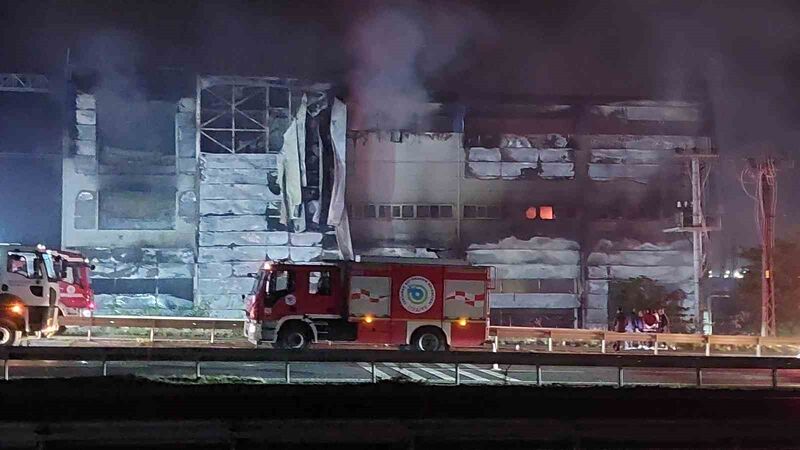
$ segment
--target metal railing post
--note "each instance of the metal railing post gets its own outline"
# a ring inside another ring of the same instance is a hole
[[[552,352],[553,350],[553,340],[552,336],[548,336],[547,340],[548,352]]]
[[[211,330],[210,343],[213,344],[215,343],[215,333],[216,329],[214,325]]]
[[[201,372],[200,365],[201,367],[201,363],[199,360],[195,362],[195,378],[199,378],[198,379],[201,377]]]
[[[372,384],[377,383],[376,363],[374,361],[370,363],[371,368],[371,372]]]
[[[606,352],[606,338],[604,333],[603,336],[601,340],[601,353],[605,354]]]
[[[542,369],[540,365],[535,365],[537,376],[536,375],[536,380],[537,386],[542,386],[543,382],[542,375]]]
[[[702,385],[702,377],[703,379],[702,373],[702,369],[699,367],[697,367],[696,370],[696,386],[701,387]]]
[[[776,368],[772,368],[771,371],[771,375],[772,387],[777,389],[778,385],[778,369]]]
[[[624,369],[621,365],[619,368],[618,366],[618,385],[619,387],[623,387],[624,385]]]
[[[3,369],[3,379],[6,381],[10,380],[9,379],[9,360],[5,359],[7,360],[4,360]]]
[[[150,330],[150,342],[153,343],[154,341],[154,333],[155,327],[151,327]]]
[[[87,341],[91,341],[92,339],[92,330],[91,325],[89,328],[88,326],[87,337]]]
[[[705,349],[705,356],[710,356],[711,352],[711,347],[710,338],[709,340],[707,336],[706,338]]]
[[[285,364],[285,380],[286,384],[291,384],[290,361],[286,361]]]
[[[759,344],[756,344],[756,355],[757,357],[761,357],[762,355],[762,350],[760,342]]]
[[[493,339],[492,350],[494,353],[498,352],[499,344],[499,338],[496,334]],[[500,370],[499,364],[495,363],[494,363],[492,367],[493,370]]]
[[[108,365],[106,360],[104,359],[102,362],[102,375],[103,377],[107,376],[108,372]]]

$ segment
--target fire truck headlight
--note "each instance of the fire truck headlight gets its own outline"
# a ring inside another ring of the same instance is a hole
[[[21,315],[24,313],[24,306],[18,303],[14,303],[9,307],[10,312],[14,314]]]
[[[364,316],[364,322],[368,324],[372,323],[374,321],[374,317],[371,315],[368,315]]]
[[[464,327],[466,326],[468,321],[467,320],[466,318],[459,318],[457,322],[458,325],[462,327]]]
[[[83,309],[81,312],[81,316],[86,318],[91,317],[92,313],[93,312],[89,309]]]

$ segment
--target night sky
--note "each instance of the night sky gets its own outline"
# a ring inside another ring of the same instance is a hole
[[[721,155],[725,242],[755,241],[751,201],[741,193],[737,176],[747,156],[770,154],[795,159],[800,103],[800,3],[760,1],[482,1],[466,2],[444,1],[349,1],[182,1],[91,2],[79,1],[0,1],[0,72],[40,72],[57,78],[63,75],[68,49],[72,61],[113,77],[134,77],[142,86],[169,73],[272,75],[331,81],[345,87],[344,95],[367,97],[388,85],[425,99],[445,92],[464,98],[502,93],[552,95],[617,95],[664,99],[689,99],[709,95],[713,109],[717,144]],[[28,152],[61,140],[52,117],[26,124],[44,140],[36,144],[0,125],[0,151]],[[786,170],[780,178],[779,227],[783,234],[795,229],[800,216],[799,181],[795,173]],[[4,158],[2,173],[23,176],[44,174],[40,200],[59,189],[52,162],[35,164]],[[31,210],[24,225],[0,227],[0,240],[12,239],[39,219]],[[0,122],[9,121],[11,104],[4,93],[0,98]],[[55,220],[52,228],[41,232],[49,239],[58,240],[59,227]],[[52,153],[61,152],[59,145],[52,145]]]

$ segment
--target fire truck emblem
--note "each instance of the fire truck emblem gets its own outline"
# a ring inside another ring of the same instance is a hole
[[[287,295],[284,299],[285,304],[288,306],[294,306],[296,303],[296,296],[295,296],[291,294],[289,295]]]
[[[429,310],[434,304],[436,292],[434,286],[427,278],[419,276],[412,276],[405,280],[400,288],[400,301],[402,306],[408,311],[414,314],[420,314]]]

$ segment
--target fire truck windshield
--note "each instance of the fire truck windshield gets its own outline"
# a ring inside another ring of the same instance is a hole
[[[55,269],[54,263],[52,257],[46,253],[42,253],[40,256],[44,264],[47,275],[48,281],[57,281],[59,278],[57,273]]]
[[[269,271],[265,270],[260,270],[258,276],[255,280],[251,290],[250,294],[255,295],[259,292],[259,289],[266,289],[266,284],[268,281],[269,275]]]
[[[88,267],[86,264],[65,262],[64,266],[62,279],[67,283],[84,287],[88,286],[88,277],[84,276],[84,267]]]

